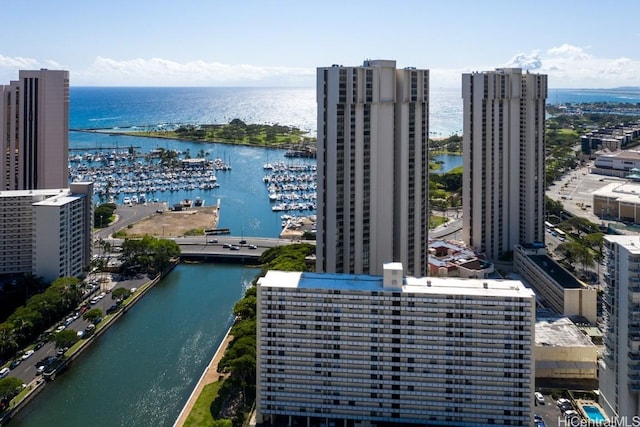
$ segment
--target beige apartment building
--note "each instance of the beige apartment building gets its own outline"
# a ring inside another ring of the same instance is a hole
[[[495,425],[530,426],[533,411],[535,295],[518,281],[446,278],[417,278],[405,276],[401,263],[388,263],[383,267],[383,276],[269,271],[257,284],[257,423],[270,422],[274,425],[323,425],[341,427],[424,424],[433,425],[484,426]]]
[[[468,73],[462,75],[463,124],[463,240],[475,251],[494,261],[511,252],[516,244],[544,242],[545,107],[547,95],[547,76],[525,72],[518,68],[500,68],[493,71]]]
[[[428,150],[429,70],[410,68],[397,69],[394,60],[366,60],[362,66],[348,67],[337,65],[317,69],[318,136],[317,141],[318,182],[317,243],[316,271],[333,273],[382,274],[382,264],[393,261],[402,262],[408,274],[418,276],[427,275],[428,239]]]
[[[69,117],[69,71],[40,69],[42,70],[19,70],[19,78],[8,85],[0,85],[0,142],[2,157],[0,164],[0,191],[5,190],[54,189],[68,187]]]

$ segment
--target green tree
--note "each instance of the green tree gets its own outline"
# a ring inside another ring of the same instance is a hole
[[[53,339],[57,348],[66,348],[70,347],[77,342],[79,338],[76,331],[69,329],[66,329],[54,334]]]
[[[17,395],[18,395],[23,388],[23,382],[19,378],[11,377],[7,377],[0,380],[0,400],[10,400]]]
[[[83,315],[83,319],[95,324],[97,320],[101,318],[103,314],[102,310],[98,308],[94,308],[85,312]]]
[[[130,296],[131,295],[131,291],[130,290],[123,287],[118,287],[111,292],[111,298],[114,300],[120,300],[120,301],[124,300]]]

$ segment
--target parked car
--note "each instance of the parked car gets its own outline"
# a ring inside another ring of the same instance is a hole
[[[22,361],[18,359],[14,359],[9,366],[9,370],[10,368],[11,370],[17,367],[21,362]]]
[[[38,350],[44,346],[45,342],[43,341],[39,341],[35,344],[34,349],[34,350]]]
[[[243,239],[244,240],[240,240],[239,243],[240,244],[242,245],[247,243],[247,241]]]
[[[545,403],[544,396],[539,392],[535,392],[534,395],[535,395],[536,403],[542,405],[546,404]]]
[[[9,374],[10,370],[10,369],[6,367],[1,369],[0,370],[0,379],[4,378]]]
[[[31,350],[26,351],[22,356],[22,360],[25,360],[32,356],[34,354],[34,350],[31,349]]]

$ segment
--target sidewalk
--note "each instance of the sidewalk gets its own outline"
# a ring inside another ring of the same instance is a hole
[[[182,427],[189,415],[196,401],[202,392],[203,388],[207,385],[215,382],[222,378],[227,376],[227,374],[221,374],[217,372],[218,365],[221,359],[224,355],[228,346],[233,339],[233,335],[230,335],[231,328],[230,327],[222,342],[218,348],[211,361],[203,373],[185,405],[174,424],[174,427]]]

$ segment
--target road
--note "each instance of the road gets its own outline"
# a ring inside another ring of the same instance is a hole
[[[24,384],[28,384],[39,377],[36,366],[37,363],[47,357],[56,355],[56,349],[53,341],[48,341],[41,348],[37,350],[26,360],[21,360],[21,363],[10,372],[8,376],[18,378],[22,380]],[[107,309],[113,305],[114,301],[111,297],[111,293],[106,293],[104,297],[95,304],[91,305],[90,309],[97,308],[101,309],[104,315]],[[90,323],[83,319],[81,314],[65,328],[76,331],[84,330]],[[148,280],[146,277],[135,280],[112,284],[113,288],[122,286],[125,287],[136,287]],[[95,290],[86,294],[85,302],[101,293],[101,287],[97,286]],[[74,312],[72,312],[58,322],[52,330],[67,319],[73,316]]]

